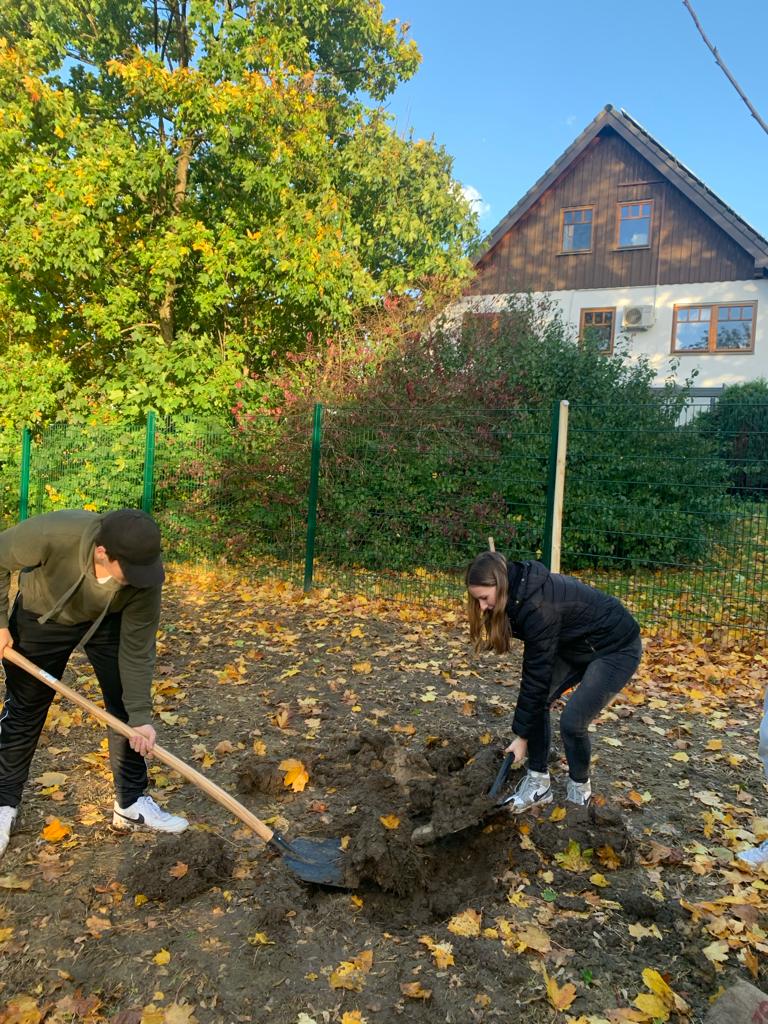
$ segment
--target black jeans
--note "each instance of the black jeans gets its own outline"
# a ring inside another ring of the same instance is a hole
[[[18,807],[34,754],[55,691],[10,662],[3,661],[6,678],[6,698],[0,718],[0,806]],[[14,640],[14,649],[56,678],[61,678],[71,654],[92,623],[64,625],[50,621],[40,625],[36,615],[25,612],[18,597],[8,625]],[[121,621],[120,612],[107,616],[86,646],[85,651],[100,684],[106,710],[126,723],[129,717],[123,703],[118,661],[118,651]],[[143,757],[132,750],[126,738],[108,728],[108,746],[111,770],[114,778],[116,799],[121,807],[127,807],[145,792],[148,782],[146,763]]]
[[[585,782],[589,777],[591,750],[588,726],[632,677],[641,659],[642,644],[640,638],[617,652],[599,657],[585,666],[578,667],[558,657],[553,672],[547,708],[536,728],[528,735],[528,766],[532,771],[546,772],[551,739],[550,707],[566,690],[576,686],[561,715],[560,729],[571,778],[578,782]]]

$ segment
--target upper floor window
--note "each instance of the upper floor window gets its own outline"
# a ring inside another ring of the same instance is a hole
[[[565,253],[574,252],[586,252],[592,249],[592,228],[593,206],[586,206],[563,209],[561,215],[561,251]]]
[[[672,351],[680,353],[753,352],[754,346],[756,302],[742,304],[724,304],[675,307],[673,320]]]
[[[580,315],[579,341],[590,340],[595,342],[600,353],[611,354],[613,350],[615,315],[615,308],[601,308],[599,309],[582,309]]]
[[[637,203],[619,203],[618,210],[617,245],[622,248],[646,247],[650,246],[653,201],[644,201]]]

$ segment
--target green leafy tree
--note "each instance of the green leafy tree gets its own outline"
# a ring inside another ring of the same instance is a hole
[[[225,0],[85,0],[0,0],[0,220],[0,339],[0,351],[21,342],[37,354],[64,360],[73,386],[107,402],[111,390],[131,407],[229,408],[232,379],[254,380],[312,337],[324,337],[388,294],[428,288],[437,278],[460,278],[468,272],[467,250],[476,237],[476,224],[451,172],[451,159],[436,144],[399,136],[378,104],[418,67],[419,55],[404,26],[384,18],[380,0],[266,0],[243,4]],[[185,353],[197,359],[203,384],[194,390]]]

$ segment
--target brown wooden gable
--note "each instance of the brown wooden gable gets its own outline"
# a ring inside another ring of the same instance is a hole
[[[593,124],[600,129],[589,135],[589,128],[510,213],[490,237],[491,247],[476,261],[477,278],[468,291],[470,295],[517,292],[605,288],[749,279],[758,274],[763,240],[634,123],[607,108]],[[651,199],[654,208],[650,247],[640,249],[618,249],[616,236],[618,203]],[[594,206],[591,252],[561,253],[561,211],[566,208]]]

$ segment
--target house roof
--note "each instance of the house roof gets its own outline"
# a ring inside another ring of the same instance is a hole
[[[476,258],[476,263],[496,245],[512,226],[517,223],[542,195],[599,134],[612,129],[635,149],[708,217],[713,221],[755,260],[755,268],[758,273],[768,268],[768,241],[745,221],[651,135],[624,110],[619,110],[608,104],[487,236],[481,252]]]

